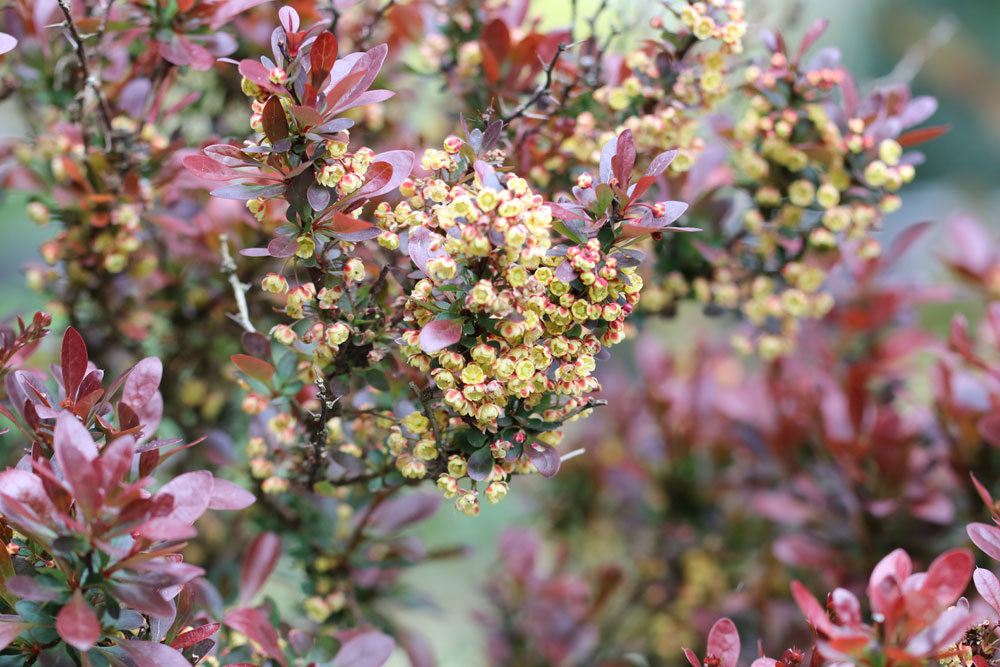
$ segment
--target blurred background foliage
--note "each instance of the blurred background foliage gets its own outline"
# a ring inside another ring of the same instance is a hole
[[[831,24],[818,46],[837,45],[843,50],[844,63],[861,81],[914,71],[914,94],[930,94],[941,102],[935,121],[951,124],[951,132],[924,147],[927,158],[916,184],[907,188],[902,209],[889,217],[881,234],[885,243],[910,223],[926,220],[938,223],[896,270],[931,281],[945,272],[934,260],[946,220],[963,212],[975,216],[994,234],[1000,229],[1000,43],[1000,3],[996,0],[803,0],[799,1],[747,0],[753,22],[750,43],[760,26],[793,26],[784,31],[789,42],[796,43],[811,21],[824,15]],[[430,634],[443,667],[474,667],[484,663],[483,638],[477,627],[476,614],[485,601],[469,593],[480,589],[495,558],[497,538],[504,527],[533,524],[530,492],[485,510],[476,521],[461,521],[445,510],[419,528],[419,534],[431,544],[468,544],[468,557],[425,564],[411,575],[413,586],[426,592],[427,604],[407,613],[408,620]],[[0,317],[44,308],[44,297],[25,288],[22,267],[39,256],[37,248],[50,232],[28,223],[24,211],[25,198],[17,192],[4,192],[0,204]],[[645,33],[647,16],[655,3],[644,0],[616,0],[617,10],[606,15],[602,30],[624,27],[622,40],[639,41]],[[693,307],[684,310],[681,318],[655,325],[670,347],[679,348],[715,325]],[[957,308],[976,317],[977,302],[926,305],[923,323],[938,333],[946,330]],[[433,96],[420,92],[415,112],[426,134],[445,133],[448,120],[434,116]],[[532,5],[541,10],[543,27],[561,27],[568,16],[568,0],[539,0]],[[21,135],[24,125],[10,106],[0,106],[0,137]],[[277,596],[297,575],[283,571],[270,583]],[[594,0],[580,2],[582,16]]]

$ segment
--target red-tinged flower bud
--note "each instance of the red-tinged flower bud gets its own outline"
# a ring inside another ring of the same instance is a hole
[[[262,280],[261,286],[264,291],[276,294],[288,292],[288,284],[287,280],[284,276],[270,271]]]
[[[282,85],[287,82],[288,78],[285,69],[278,67],[276,67],[269,70],[268,77],[271,82],[278,85]]]
[[[457,136],[451,135],[446,138],[443,143],[443,146],[446,152],[450,154],[457,154],[461,149],[464,144],[463,140]]]

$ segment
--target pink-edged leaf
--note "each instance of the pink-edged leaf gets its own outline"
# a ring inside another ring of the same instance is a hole
[[[74,327],[68,327],[65,332],[62,340],[61,359],[61,368],[63,383],[67,398],[74,399],[78,388],[86,373],[88,365],[88,355],[85,343],[79,332]]]
[[[791,583],[791,590],[793,598],[809,624],[821,632],[828,633],[832,627],[832,623],[829,618],[824,609],[808,589],[797,580]]]
[[[196,529],[188,522],[170,517],[160,517],[148,521],[138,528],[136,532],[151,540],[158,541],[176,541],[190,539],[197,535]]]
[[[162,379],[163,366],[161,361],[155,357],[148,357],[139,361],[130,371],[124,385],[122,393],[122,401],[137,411],[148,402],[156,393]]]
[[[49,602],[61,598],[62,591],[44,586],[40,583],[38,578],[25,575],[16,575],[6,580],[4,584],[9,591],[19,598],[39,602]]]
[[[625,187],[630,181],[636,158],[636,150],[634,138],[631,130],[625,129],[618,137],[615,150],[615,154],[612,160],[612,173],[618,179],[620,187]]]
[[[0,32],[0,55],[4,54],[11,51],[17,46],[18,40],[12,36],[6,33]]]
[[[173,508],[168,516],[173,519],[191,525],[207,510],[214,478],[210,472],[202,470],[184,473],[169,481],[157,492],[157,496],[173,496]]]
[[[276,369],[270,362],[245,354],[233,354],[230,358],[233,363],[243,372],[250,377],[268,384],[274,375]]]
[[[258,184],[248,185],[245,184],[225,186],[211,191],[210,194],[214,197],[239,201],[245,201],[256,198],[262,198],[266,199],[278,197],[284,194],[286,187],[282,182],[281,184],[263,185]]]
[[[982,523],[972,523],[967,526],[967,532],[973,543],[985,553],[995,560],[1000,560],[1000,528]]]
[[[220,478],[214,478],[212,492],[208,505],[209,510],[228,510],[232,511],[245,509],[254,503],[256,499],[253,493],[234,483]]]
[[[905,650],[913,656],[930,656],[943,649],[955,643],[964,633],[973,622],[973,616],[967,608],[956,606],[944,611],[932,624],[913,636],[906,645]]]
[[[121,642],[119,645],[137,665],[153,667],[190,667],[190,663],[179,651],[172,647],[158,642],[148,641],[133,640]]]
[[[1000,581],[992,571],[982,568],[977,568],[973,575],[975,586],[981,597],[1000,615]]]
[[[953,549],[937,557],[928,568],[926,575],[921,585],[921,591],[930,594],[940,607],[948,606],[954,603],[963,593],[967,587],[975,565],[972,554],[964,549]]]
[[[395,647],[395,641],[387,635],[379,632],[364,632],[345,641],[331,663],[329,667],[382,667],[389,659]]]
[[[345,204],[365,198],[374,198],[395,190],[411,174],[415,161],[415,157],[412,151],[404,150],[394,150],[376,154],[373,158],[373,163],[366,175],[368,180],[359,191],[344,201]],[[385,177],[377,180],[371,176],[373,169],[380,169],[383,174],[386,167],[378,165],[388,165],[392,170]]]
[[[182,160],[182,164],[190,171],[202,179],[213,181],[227,181],[236,178],[246,176],[246,174],[223,164],[212,158],[205,155],[188,155]]]
[[[216,30],[228,23],[245,11],[259,5],[271,2],[271,0],[228,0],[219,6],[214,15],[210,24],[211,30]]]
[[[421,349],[428,354],[432,354],[456,343],[462,338],[462,320],[431,320],[421,330],[419,336],[419,344]]]
[[[281,541],[277,534],[270,532],[265,532],[255,537],[247,549],[241,565],[239,599],[241,604],[245,604],[253,598],[271,575],[281,554]]]
[[[61,609],[56,617],[56,629],[59,635],[66,643],[82,652],[86,652],[100,640],[101,634],[101,628],[97,617],[93,610],[84,598],[81,592],[77,589],[67,604]]]
[[[497,190],[501,190],[502,186],[494,168],[486,162],[482,160],[476,160],[474,163],[474,171],[481,185],[486,188],[491,188]]]
[[[602,149],[599,164],[599,183],[606,183],[610,181],[612,174],[612,160],[615,155],[617,146],[617,137],[613,137],[605,143]]]
[[[182,650],[194,645],[203,640],[211,637],[217,633],[221,627],[221,624],[217,622],[212,622],[200,626],[179,635],[170,643],[171,647]]]
[[[544,477],[549,478],[553,477],[558,471],[561,465],[561,458],[557,451],[549,445],[538,442],[534,442],[527,444],[524,448],[524,453],[534,466],[539,473]]]
[[[30,627],[27,623],[15,622],[4,620],[0,620],[0,650],[2,650],[11,644],[22,632]]]
[[[257,644],[262,652],[278,662],[284,667],[287,663],[279,644],[279,635],[263,611],[255,608],[241,608],[228,613],[223,620],[224,624],[243,634]]]
[[[830,604],[835,612],[840,624],[853,627],[862,624],[862,615],[860,602],[854,594],[842,588],[837,588],[830,594]]]
[[[102,479],[101,483],[104,489],[113,489],[119,486],[131,469],[136,449],[136,442],[133,436],[124,436],[116,439],[105,447],[101,454],[99,467]]]
[[[292,7],[284,6],[278,11],[279,21],[283,29],[288,33],[294,33],[299,31],[300,23],[300,17],[296,10]]]
[[[829,20],[824,18],[816,21],[810,26],[803,38],[795,58],[795,62],[799,62],[803,56],[822,35],[828,27]]]
[[[679,152],[675,150],[669,150],[660,153],[654,158],[646,170],[645,175],[650,176],[659,176],[666,170],[676,157]]]
[[[312,182],[307,189],[306,197],[309,204],[313,210],[318,212],[326,209],[332,200],[333,190],[323,186],[316,182]]]
[[[409,256],[414,265],[424,273],[429,275],[428,264],[430,260],[447,254],[443,248],[443,237],[422,226],[409,231],[408,244],[407,248]]]
[[[987,508],[992,512],[994,511],[994,501],[991,494],[981,482],[976,477],[974,473],[969,474],[975,489]]]
[[[685,657],[688,661],[691,667],[703,667],[702,661],[698,657],[696,653],[692,650],[686,647],[682,649],[682,650]]]
[[[380,234],[381,230],[373,224],[335,210],[331,220],[323,227],[339,239],[351,242],[358,242],[375,238]]]
[[[369,90],[352,97],[350,100],[342,102],[335,107],[333,113],[341,113],[362,106],[381,103],[391,98],[396,94],[393,91],[380,89]]]
[[[378,506],[371,514],[369,518],[369,523],[372,528],[383,533],[391,533],[424,520],[436,513],[441,506],[441,499],[439,494],[431,492],[418,492],[403,496],[399,496]]]
[[[240,74],[253,83],[267,91],[274,93],[280,93],[284,90],[270,81],[270,72],[261,62],[248,59],[240,61],[238,68]]]
[[[98,457],[98,451],[95,442],[86,427],[70,411],[61,411],[57,418],[53,438],[55,457],[66,482],[73,491],[77,503],[86,514],[92,515],[101,502],[102,476],[95,461]]]
[[[719,658],[720,667],[736,667],[740,651],[740,638],[735,624],[728,618],[721,618],[713,625],[708,635],[706,652],[708,656]]]

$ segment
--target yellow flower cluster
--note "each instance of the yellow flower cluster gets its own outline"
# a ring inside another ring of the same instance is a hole
[[[707,0],[689,3],[685,2],[679,11],[679,17],[695,38],[701,41],[716,39],[722,41],[727,49],[733,53],[741,53],[743,48],[742,40],[747,30],[745,8],[743,0]]]
[[[633,268],[622,268],[602,251],[598,241],[555,248],[552,209],[518,176],[508,176],[501,187],[485,187],[477,178],[470,184],[451,185],[435,177],[405,182],[400,191],[407,198],[393,208],[383,203],[374,217],[387,233],[408,232],[411,256],[426,276],[418,281],[405,300],[401,349],[410,365],[428,374],[443,396],[442,428],[473,426],[488,437],[496,465],[485,492],[488,500],[496,502],[506,493],[506,476],[520,467],[530,469],[529,462],[505,460],[514,443],[505,439],[505,426],[514,415],[528,416],[553,426],[587,406],[586,396],[600,388],[594,374],[598,352],[625,339],[625,319],[639,299],[642,280]],[[428,418],[416,412],[403,422],[406,432],[417,437],[416,443],[400,432],[389,441],[403,476],[424,477],[428,463],[440,455]],[[459,489],[457,480],[464,475],[465,457],[455,453],[438,483],[449,497],[455,497],[460,510],[474,515],[478,510],[477,492]],[[429,350],[421,344],[421,329],[438,318],[460,322],[465,334],[458,343]],[[531,436],[534,441],[557,445],[562,432],[545,428]],[[447,149],[423,156],[426,164],[439,164],[452,155]]]

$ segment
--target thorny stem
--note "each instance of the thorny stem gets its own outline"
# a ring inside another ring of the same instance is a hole
[[[250,285],[241,282],[236,273],[237,266],[230,252],[228,242],[228,236],[224,234],[219,234],[220,252],[222,259],[222,271],[228,275],[228,281],[232,288],[238,311],[237,316],[230,316],[249,333],[255,333],[256,330],[250,318],[246,295]]]
[[[105,148],[110,150],[112,146],[112,132],[111,115],[97,80],[91,74],[86,48],[82,37],[77,28],[72,15],[69,0],[58,0],[58,4],[65,18],[65,26],[73,44],[81,74],[83,77],[84,89],[80,91],[82,96],[88,87],[95,96],[105,141]],[[107,11],[110,12],[111,2],[107,6]],[[81,107],[83,101],[81,97]]]
[[[506,115],[501,118],[505,124],[509,123],[513,120],[524,116],[534,105],[551,92],[553,73],[561,56],[567,48],[567,44],[561,43],[557,47],[556,51],[549,63],[545,67],[543,80],[532,96],[511,113]]]
[[[327,435],[327,422],[337,399],[331,399],[328,394],[328,389],[325,379],[321,377],[316,381],[317,391],[317,397],[321,405],[320,413],[315,419],[310,439],[312,448],[312,460],[310,465],[308,482],[311,489],[318,480],[319,474],[323,467],[323,462],[325,458],[325,450]]]

